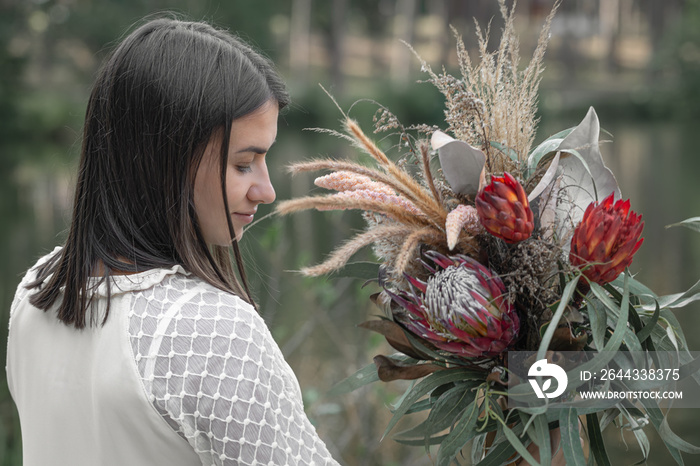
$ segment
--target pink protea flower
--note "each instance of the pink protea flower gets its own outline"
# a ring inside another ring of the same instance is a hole
[[[634,255],[643,242],[641,235],[644,224],[641,220],[641,216],[630,210],[630,201],[614,200],[614,194],[611,194],[601,202],[592,202],[587,208],[580,223],[575,229],[572,239],[569,260],[572,265],[579,268],[590,281],[603,285],[612,281],[630,265]]]
[[[508,243],[516,243],[529,238],[534,228],[533,215],[525,192],[521,184],[509,173],[505,172],[503,177],[493,176],[491,183],[483,188],[476,196],[475,203],[481,222],[487,231],[493,235],[503,239]]]
[[[462,357],[479,358],[496,356],[508,348],[516,339],[519,329],[519,319],[516,311],[505,295],[506,290],[501,280],[488,269],[471,258],[464,256],[448,257],[431,250],[425,255],[435,263],[436,269],[425,264],[433,274],[426,282],[405,275],[414,288],[409,292],[389,293],[393,300],[407,312],[395,314],[396,320],[411,332],[426,340],[438,348]]]

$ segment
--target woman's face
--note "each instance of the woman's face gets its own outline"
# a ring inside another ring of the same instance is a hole
[[[241,239],[244,226],[251,222],[259,204],[274,202],[275,192],[271,184],[266,163],[266,154],[274,142],[277,134],[278,106],[274,100],[270,100],[259,109],[234,121],[231,126],[230,141],[228,151],[226,189],[229,212],[225,212],[220,180],[220,137],[215,137],[208,143],[200,165],[197,171],[194,184],[194,203],[197,216],[206,244],[225,246],[230,244],[231,240],[225,215],[230,215],[237,241]]]

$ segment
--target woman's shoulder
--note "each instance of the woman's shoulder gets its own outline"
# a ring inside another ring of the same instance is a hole
[[[161,321],[166,320],[191,321],[212,324],[230,322],[246,322],[254,326],[267,328],[262,319],[251,305],[240,297],[230,292],[222,290],[193,274],[187,273],[174,273],[166,275],[156,283],[149,287],[143,287],[134,305],[134,313],[147,313]]]
[[[11,313],[15,309],[19,302],[25,298],[30,291],[27,287],[27,285],[35,281],[39,269],[61,251],[62,247],[58,246],[49,253],[39,258],[37,262],[28,269],[17,287],[13,301],[11,305]]]

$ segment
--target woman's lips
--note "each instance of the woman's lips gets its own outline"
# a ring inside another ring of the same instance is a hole
[[[252,222],[254,218],[255,212],[249,213],[244,213],[234,212],[233,214],[234,216],[240,223],[247,224]]]

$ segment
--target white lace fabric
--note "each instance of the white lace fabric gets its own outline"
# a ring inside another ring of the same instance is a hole
[[[128,380],[140,380],[144,396],[172,429],[190,444],[203,465],[337,465],[304,412],[299,384],[264,322],[252,307],[234,295],[218,290],[176,266],[171,269],[159,269],[133,275],[113,277],[111,319],[118,319],[133,352],[131,364],[138,376]],[[13,308],[27,297],[20,284]],[[106,288],[100,285],[96,292],[100,299],[106,299]]]
[[[136,363],[146,392],[154,406],[167,422],[192,445],[204,464],[279,465],[335,464],[304,412],[300,389],[296,379],[265,324],[252,307],[238,298],[182,274],[167,276],[160,284],[133,294],[129,321],[129,333]]]

